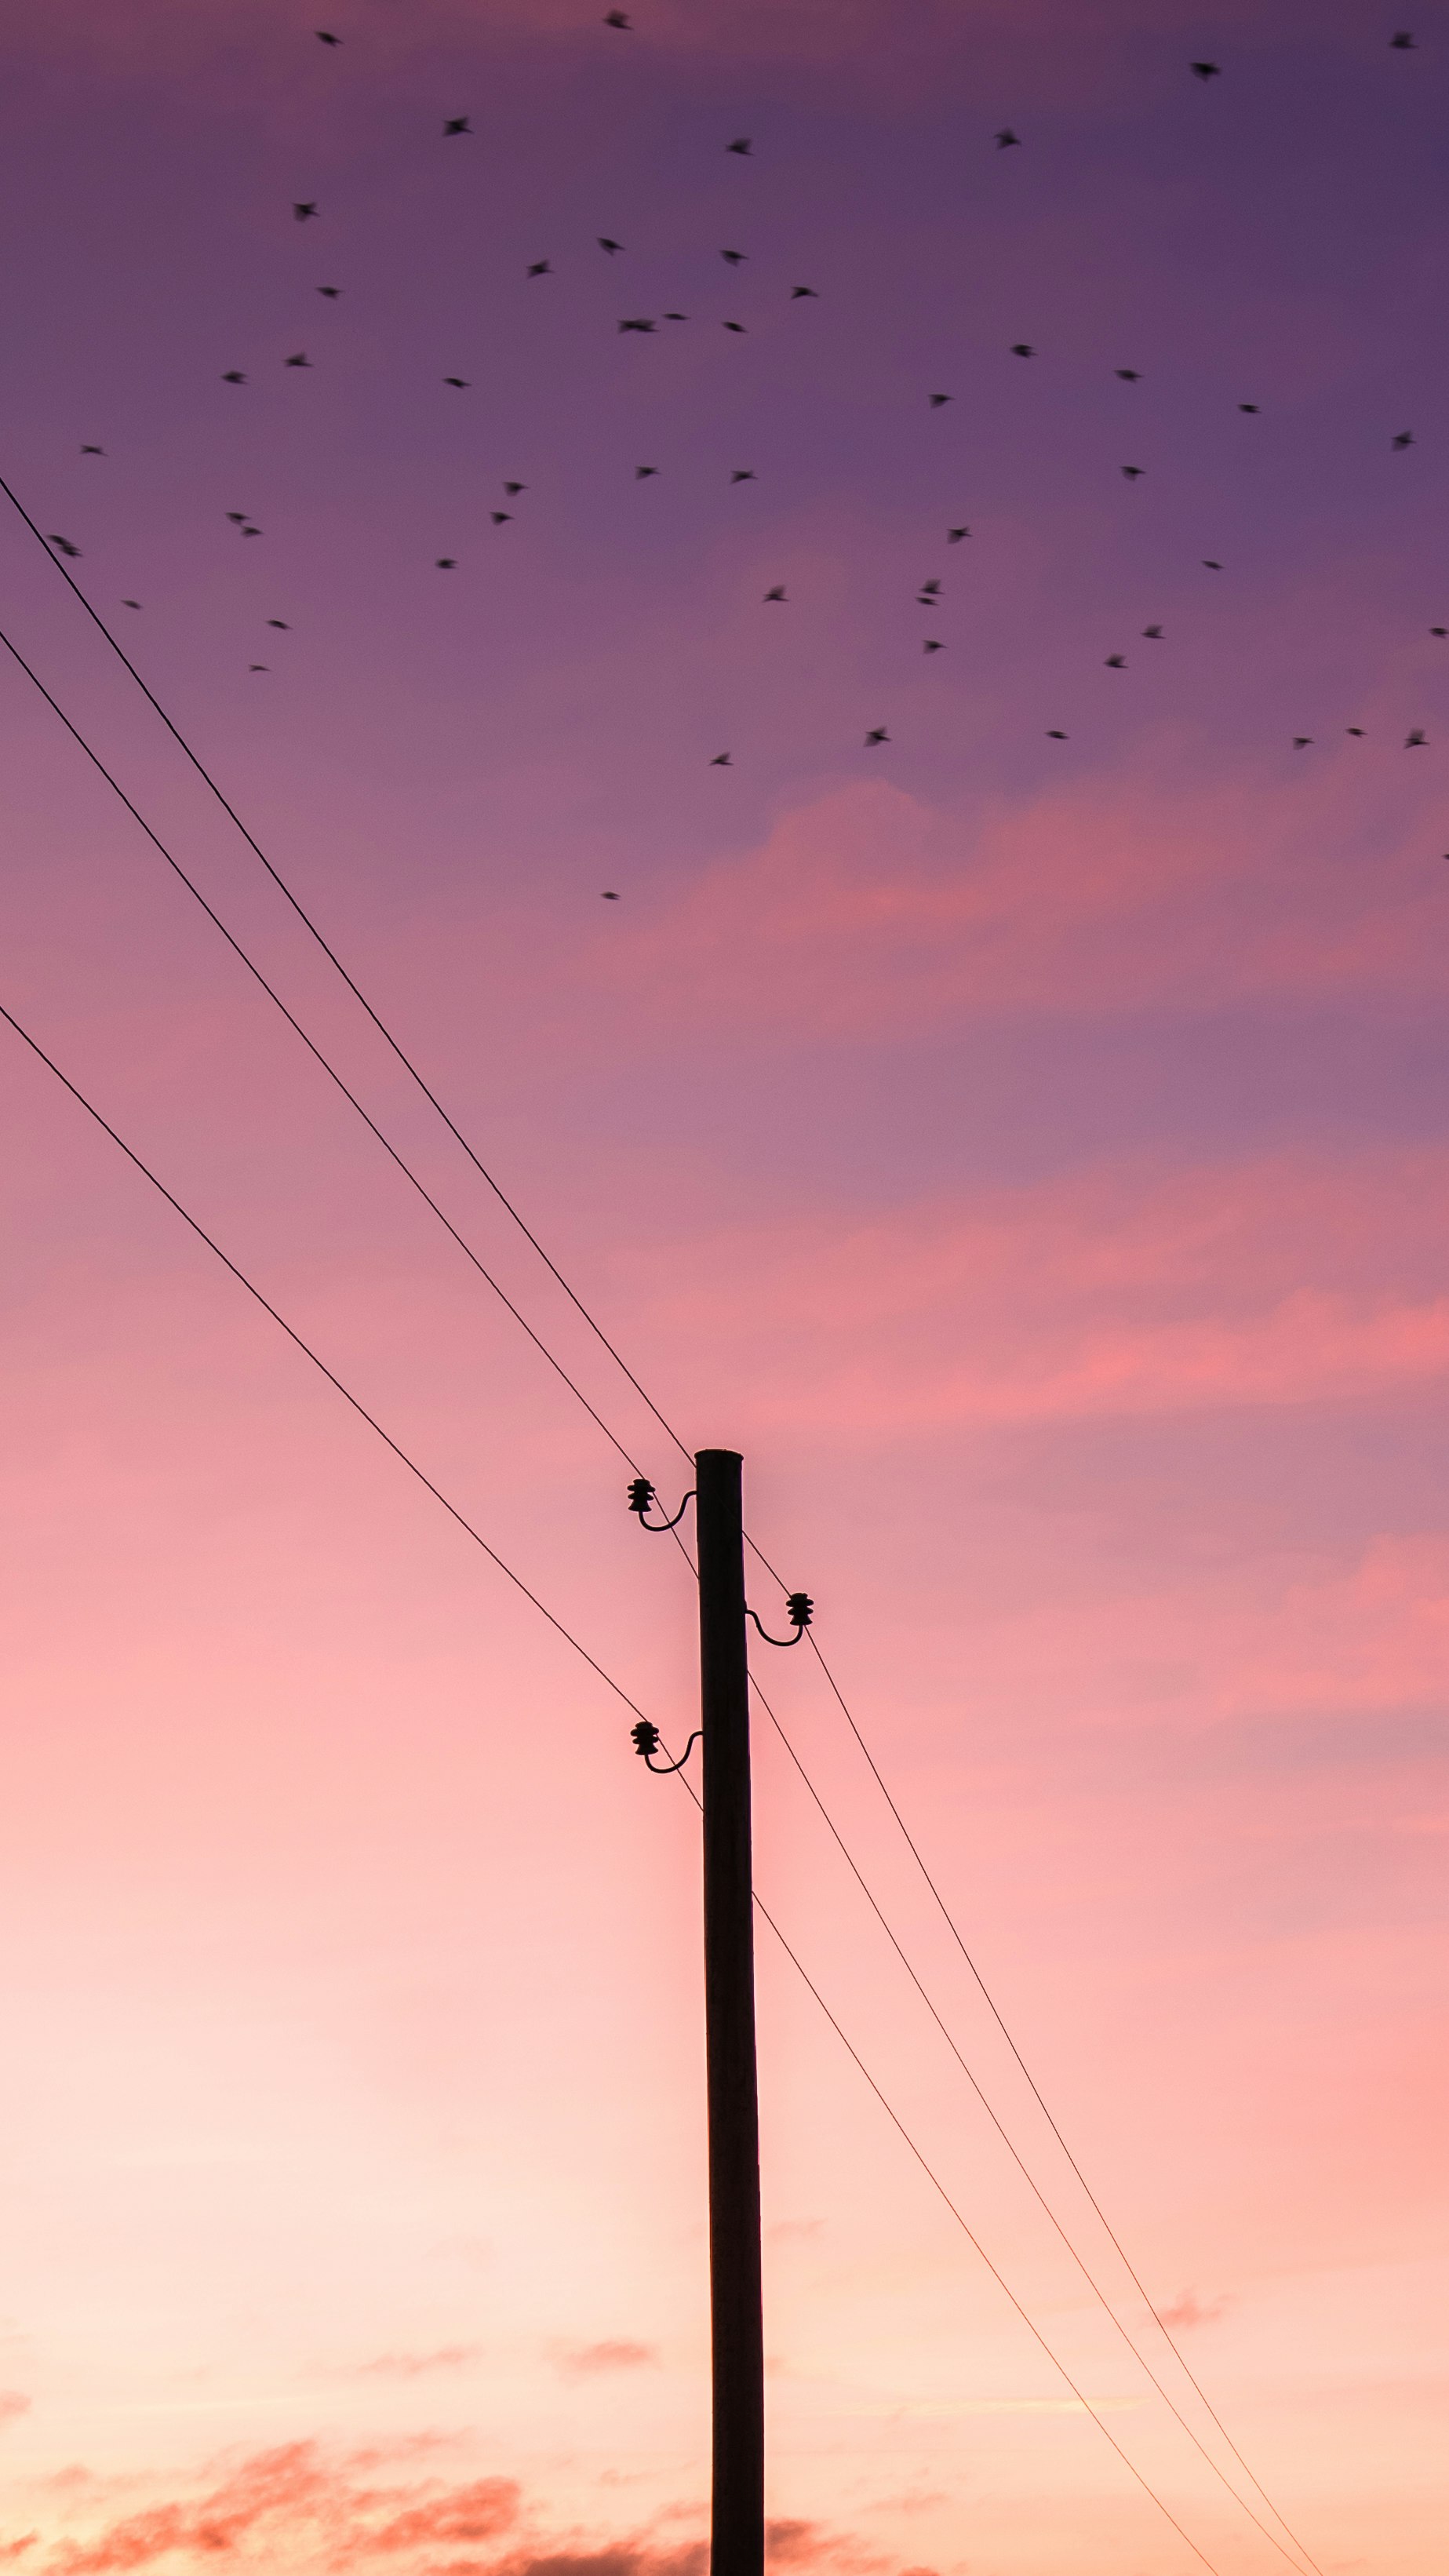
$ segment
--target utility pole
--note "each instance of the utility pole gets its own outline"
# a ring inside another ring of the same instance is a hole
[[[757,2078],[755,2029],[749,1713],[742,1519],[742,1458],[730,1450],[704,1450],[696,1456],[703,1756],[703,1851],[713,2409],[711,2576],[764,2576],[764,2393]]]

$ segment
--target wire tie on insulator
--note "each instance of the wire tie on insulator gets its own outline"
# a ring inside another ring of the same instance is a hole
[[[787,1639],[777,1639],[770,1635],[753,1609],[747,1607],[747,1615],[754,1623],[763,1640],[776,1647],[787,1648],[798,1643],[811,1623],[814,1605],[810,1596],[802,1591],[787,1595],[786,1608],[794,1633]]]
[[[656,1498],[655,1488],[649,1480],[641,1476],[631,1480],[628,1489],[628,1509],[639,1517],[641,1527],[655,1533],[667,1532],[678,1525],[690,1500],[694,1499],[694,1488],[685,1495],[678,1510],[672,1518],[654,1522],[646,1517]]]
[[[683,1768],[695,1743],[700,1740],[700,1729],[691,1734],[681,1756],[675,1762],[657,1763],[653,1758],[659,1746],[659,1729],[650,1720],[640,1720],[630,1731],[636,1752],[656,1776],[666,1776]]]

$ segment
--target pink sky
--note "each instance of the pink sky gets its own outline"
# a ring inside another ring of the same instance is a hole
[[[4,35],[1,324],[13,388],[0,469],[671,1420],[745,1452],[750,1523],[818,1604],[819,1639],[1057,2120],[1203,2389],[1325,2576],[1435,2576],[1444,2562],[1444,1840],[1449,1378],[1443,8],[328,0],[336,50],[298,8],[64,0]],[[628,1740],[628,1715],[0,1027],[5,1122],[3,1796],[6,2115],[0,2192],[0,2553],[36,2575],[698,2576],[709,2475],[695,1811]],[[696,1683],[682,1561],[624,1509],[625,1467],[411,1194],[20,674],[0,655],[6,960],[0,999],[666,1734],[683,1739]],[[1174,2576],[1200,2564],[1136,2486],[1001,2295],[767,1933],[759,1957],[771,2508],[781,2565],[846,2576]],[[763,1717],[756,1730],[760,1893],[968,2222],[1102,2418],[1222,2576],[1267,2576],[1270,2549],[1191,2447],[1076,2273],[917,1998]],[[684,1468],[400,1073],[22,526],[0,519],[1,624],[592,1400],[672,1499]],[[760,1678],[993,2106],[1131,2331],[1213,2437],[1104,2237],[878,1799],[818,1665],[761,1662]]]

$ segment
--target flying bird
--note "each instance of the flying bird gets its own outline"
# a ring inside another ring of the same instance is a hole
[[[1142,631],[1144,638],[1152,640],[1163,640],[1163,627],[1159,624],[1153,624]]]
[[[709,765],[720,766],[728,766],[733,764],[730,753],[726,752],[713,757]]]
[[[758,479],[753,469],[735,469],[731,471],[730,481],[732,485],[741,483],[747,480]]]
[[[513,497],[517,496],[526,490],[526,485],[520,481],[512,480],[504,482],[503,488],[506,495]]]
[[[332,32],[321,30],[315,31],[318,40],[326,46],[335,48],[340,45],[342,40]]]
[[[490,514],[492,523],[496,526],[511,522],[513,514],[495,509]]]
[[[1114,654],[1106,658],[1105,666],[1114,669],[1125,669],[1125,657],[1120,654]]]
[[[747,158],[751,153],[752,147],[751,139],[743,137],[733,140],[726,148],[727,152]]]
[[[1406,430],[1395,435],[1392,441],[1392,447],[1396,450],[1406,449],[1414,443],[1414,437],[1412,432]]]
[[[1223,569],[1221,562],[1215,559],[1201,559],[1204,567],[1216,571]]]
[[[596,237],[599,247],[609,255],[615,255],[625,246],[610,237]]]
[[[311,363],[304,352],[298,352],[288,357],[284,362],[288,368],[302,368],[309,367]]]
[[[436,568],[443,569],[451,569],[456,568],[456,559],[450,558],[438,558],[436,562]]]
[[[277,618],[270,618],[267,622],[269,627],[283,631],[290,631],[287,622]]]
[[[142,604],[132,599],[124,599],[121,604],[133,610],[140,610]]]
[[[809,298],[814,298],[818,301],[818,291],[807,285],[800,285],[792,289],[791,300],[799,300]]]
[[[745,335],[745,326],[741,325],[737,321],[727,320],[721,325],[725,330],[738,335]]]
[[[929,407],[934,408],[942,407],[949,403],[952,399],[951,395],[944,393],[934,393],[929,396]]]
[[[786,589],[782,584],[769,589],[764,596],[764,603],[786,603],[787,598]]]
[[[748,255],[733,249],[721,249],[720,256],[725,262],[733,266],[737,266],[747,261]]]
[[[548,259],[544,259],[527,266],[526,274],[529,278],[551,274],[551,264]]]
[[[248,514],[240,511],[230,511],[225,514],[229,522],[240,527],[246,523]]]
[[[663,319],[679,323],[686,322],[689,317],[682,312],[670,311],[664,314]]]
[[[657,328],[653,320],[644,316],[620,320],[618,327],[620,333],[651,333]]]
[[[631,31],[631,22],[624,10],[612,9],[605,14],[603,23],[612,29],[620,31]]]
[[[1350,726],[1345,729],[1348,735],[1357,738],[1365,738],[1365,729],[1357,726]]]
[[[254,663],[248,666],[251,673],[268,672],[269,666]]]
[[[1134,383],[1141,380],[1141,372],[1130,368],[1119,368],[1114,371],[1120,380]]]
[[[1068,739],[1067,733],[1059,729],[1047,729],[1047,738],[1059,741],[1064,741]]]
[[[1442,626],[1434,626],[1429,630],[1431,635],[1442,638],[1449,634],[1449,629]]]
[[[61,535],[51,534],[47,539],[63,556],[74,559],[79,558],[81,551],[76,545]]]
[[[80,450],[82,455],[88,455],[105,456],[105,450],[99,445],[83,444]]]
[[[465,116],[446,120],[443,129],[444,137],[470,134],[472,130],[469,119]]]
[[[232,370],[224,373],[221,380],[234,385],[240,385],[247,383],[247,377],[242,371]]]
[[[1221,67],[1215,63],[1206,61],[1195,61],[1189,66],[1192,72],[1200,81],[1207,82],[1221,74]]]
[[[324,285],[317,289],[317,293],[330,300],[335,300],[340,296],[341,290],[334,286]]]
[[[971,533],[969,526],[962,525],[948,529],[946,543],[953,544],[960,542],[969,537]]]
[[[1397,50],[1416,50],[1414,36],[1406,31],[1395,32],[1390,41],[1390,49]]]
[[[1293,748],[1300,749],[1311,745],[1313,738],[1308,737],[1293,737]]]
[[[1020,145],[1020,137],[1009,127],[998,130],[995,136],[996,145],[999,150]]]
[[[1423,729],[1415,728],[1407,735],[1404,748],[1427,747],[1427,738]]]
[[[319,206],[317,201],[300,201],[293,204],[294,219],[300,222],[317,218],[319,214]]]
[[[635,467],[635,480],[647,479],[657,476],[660,469],[651,465],[643,465]]]
[[[242,526],[241,533],[244,538],[259,537],[262,532],[258,526],[249,523]]]
[[[616,902],[620,899],[616,891],[612,890],[602,890],[601,899]]]
[[[873,747],[891,740],[884,727],[871,730],[865,738],[865,747]]]
[[[468,389],[471,381],[452,376],[443,378],[445,384],[456,389]]]
[[[1012,344],[1011,353],[1023,358],[1033,357],[1036,353],[1035,348],[1030,344]]]
[[[942,583],[939,577],[932,577],[924,580],[917,598],[923,603],[931,601],[941,596]]]
[[[945,648],[943,643],[934,639],[923,639],[923,652],[928,655],[934,654]]]
[[[1129,465],[1121,468],[1122,475],[1126,479],[1132,480],[1141,478],[1145,470],[1139,467]]]

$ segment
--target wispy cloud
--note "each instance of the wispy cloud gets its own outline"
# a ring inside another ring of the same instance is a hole
[[[385,2353],[350,2367],[348,2376],[409,2379],[465,2367],[481,2356],[482,2347],[476,2343],[447,2345],[423,2352],[404,2351]]]
[[[656,2346],[633,2340],[619,2338],[557,2347],[552,2356],[556,2367],[568,2378],[585,2378],[658,2364],[659,2356]]]
[[[1226,2293],[1211,2301],[1202,2301],[1192,2289],[1183,2290],[1173,2303],[1157,2311],[1160,2321],[1170,2329],[1187,2328],[1216,2321],[1226,2313],[1232,2302]]]

